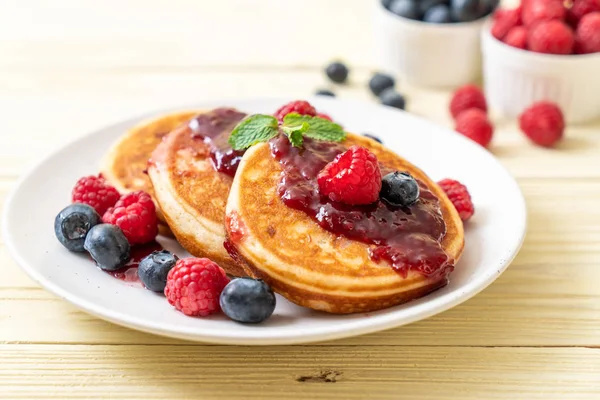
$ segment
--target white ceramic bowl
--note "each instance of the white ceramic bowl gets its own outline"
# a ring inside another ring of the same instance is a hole
[[[486,97],[490,107],[506,116],[513,117],[518,115],[527,107],[536,101],[545,100],[556,102],[561,108],[567,122],[580,123],[600,117],[600,53],[584,55],[551,55],[522,50],[506,45],[492,36],[487,25],[482,32],[483,67]]]
[[[435,24],[412,20],[395,15],[383,7],[380,1],[376,1],[374,27],[378,61],[379,67],[384,71],[399,75],[412,84],[432,87],[453,88],[476,80],[480,75],[481,56],[480,51],[480,31],[487,18],[465,23]]]

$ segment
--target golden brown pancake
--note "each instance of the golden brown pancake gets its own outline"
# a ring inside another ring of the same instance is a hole
[[[152,152],[161,141],[163,137],[178,126],[189,121],[199,111],[183,111],[162,116],[139,123],[128,131],[113,145],[104,159],[101,166],[101,171],[103,175],[119,192],[124,193],[141,190],[148,192],[154,199],[154,191],[146,172],[148,160]],[[162,234],[171,234],[159,207],[158,206],[159,229]]]
[[[277,191],[282,171],[281,164],[273,158],[268,143],[262,143],[254,146],[245,153],[234,180],[227,203],[227,217],[225,223],[231,252],[251,276],[265,280],[274,290],[298,305],[332,313],[349,313],[373,311],[399,304],[425,295],[445,285],[450,268],[442,274],[426,276],[410,268],[404,276],[385,262],[376,263],[370,257],[368,252],[371,245],[331,233],[323,228],[305,212],[291,208],[283,203]],[[463,225],[454,207],[442,190],[418,168],[373,140],[349,134],[344,146],[357,144],[368,148],[376,155],[380,163],[394,170],[407,171],[426,186],[439,200],[441,213],[447,230],[440,244],[450,260],[458,261],[464,245]]]

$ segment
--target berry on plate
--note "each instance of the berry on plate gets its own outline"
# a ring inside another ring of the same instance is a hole
[[[220,294],[220,306],[224,313],[230,318],[235,321],[245,323],[259,323],[265,320],[271,316],[276,306],[276,298],[274,292],[264,281],[246,277],[244,278],[237,278],[228,283]]]
[[[374,202],[378,199],[381,188],[381,173],[376,156],[366,148],[354,145],[345,152],[340,154],[321,171],[317,177],[319,189],[322,195],[327,196],[333,201],[354,205],[363,204],[369,204]]]
[[[101,222],[101,218],[92,206],[85,204],[76,203],[68,206],[59,212],[55,218],[54,227],[55,234],[60,243],[70,251],[81,252],[85,251],[84,246],[85,238],[90,229]]]
[[[472,108],[460,113],[456,119],[456,123],[455,130],[484,147],[487,147],[491,141],[493,134],[493,126],[490,121],[489,121],[485,112],[476,108]]]
[[[92,258],[101,269],[109,271],[114,271],[119,269],[125,265],[130,257],[130,245],[120,228],[114,225],[106,224],[99,224],[90,229],[85,239],[84,246],[85,250],[89,252]]]
[[[230,282],[224,270],[212,261],[206,258],[185,258],[177,261],[175,265],[168,273],[166,286],[164,292],[168,302],[178,310],[189,316],[207,316],[220,311],[219,298],[224,287]]]
[[[384,90],[395,86],[395,82],[394,78],[389,75],[382,73],[375,73],[369,81],[369,88],[374,95],[379,96]]]
[[[555,20],[562,21],[566,18],[567,10],[563,4],[563,0],[528,0],[523,2],[522,19],[524,26],[531,27],[536,24],[541,22]]]
[[[493,18],[493,22],[491,30],[491,34],[498,40],[503,40],[510,30],[517,26],[521,25],[521,7],[513,9],[500,9],[495,12]]]
[[[573,53],[574,39],[574,34],[570,27],[563,22],[558,20],[551,20],[537,23],[528,31],[528,48],[532,51],[550,54],[561,54],[565,55]]]
[[[575,37],[575,47],[576,53],[584,54],[600,52],[600,12],[593,12],[582,17],[576,30]]]
[[[487,110],[487,104],[483,93],[479,87],[471,84],[467,84],[457,89],[452,96],[450,103],[450,111],[454,119],[457,118],[460,113],[469,109],[476,108],[486,112]]]
[[[380,195],[381,198],[390,204],[396,206],[402,206],[406,207],[415,203],[419,197],[420,191],[417,181],[408,173],[395,171],[384,176],[382,180],[382,185]]]
[[[395,90],[393,87],[384,90],[380,95],[380,99],[382,104],[392,107],[404,110],[406,102],[404,96],[397,92]]]
[[[449,179],[445,179],[437,183],[446,194],[458,212],[461,220],[466,221],[470,219],[474,213],[474,208],[471,197],[466,187],[458,181]]]
[[[338,83],[344,83],[348,77],[349,71],[345,64],[338,62],[333,62],[327,66],[325,71],[328,78],[332,81]]]
[[[138,268],[138,277],[147,289],[156,292],[163,292],[165,288],[169,271],[174,267],[178,259],[178,257],[166,250],[159,251],[155,251],[140,261]]]
[[[297,113],[301,115],[305,115],[314,116],[317,114],[316,110],[311,104],[306,101],[301,100],[297,100],[286,104],[279,108],[274,114],[274,115],[279,121],[283,121],[283,118],[287,115],[291,113]]]
[[[534,104],[528,108],[520,115],[519,120],[520,128],[531,141],[541,146],[548,147],[554,146],[563,136],[565,125],[563,114],[559,107],[554,103],[542,101]]]
[[[526,28],[522,26],[516,26],[509,31],[504,40],[505,43],[510,46],[521,49],[527,49],[527,40],[528,32]]]
[[[149,194],[143,191],[137,191],[125,195],[121,197],[114,207],[107,210],[102,219],[104,223],[116,225],[121,228],[131,245],[148,243],[154,239],[158,233],[158,222],[155,205]]]
[[[318,89],[315,94],[320,96],[324,96],[335,97],[335,93],[330,90],[326,89]]]
[[[78,180],[72,192],[72,202],[87,204],[94,208],[98,214],[102,215],[109,208],[113,206],[118,200],[120,196],[119,192],[113,187],[109,185],[103,177],[101,175],[97,176],[90,176],[84,177]]]

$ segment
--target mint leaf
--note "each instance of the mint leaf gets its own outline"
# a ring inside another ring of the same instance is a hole
[[[339,142],[344,140],[346,138],[346,134],[341,126],[337,124],[322,118],[303,115],[296,113],[292,113],[285,116],[283,127],[290,126],[297,126],[306,122],[309,126],[308,130],[303,132],[304,136],[319,140]]]
[[[303,143],[303,134],[310,129],[308,122],[303,122],[298,125],[288,126],[282,125],[281,130],[287,135],[289,139],[291,144],[296,147],[301,147]]]
[[[279,133],[278,126],[278,122],[276,118],[272,116],[260,114],[256,114],[250,116],[239,123],[232,131],[228,141],[234,150],[242,150],[261,142],[265,142],[274,137]]]
[[[287,135],[291,144],[295,147],[301,147],[303,144],[303,135],[301,131],[300,130],[296,130]]]

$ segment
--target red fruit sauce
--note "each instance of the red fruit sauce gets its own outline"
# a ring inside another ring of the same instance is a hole
[[[212,162],[215,169],[230,176],[234,176],[244,151],[233,150],[227,141],[233,128],[247,115],[232,108],[217,108],[207,113],[201,114],[192,119],[188,124],[193,136],[204,140],[205,143],[209,145],[211,149],[210,153]]]
[[[128,282],[140,282],[137,271],[139,263],[147,256],[153,252],[163,250],[163,247],[157,241],[153,241],[143,245],[138,245],[131,247],[130,254],[130,260],[121,269],[114,271],[105,271],[109,274],[118,279]]]
[[[355,240],[374,245],[369,252],[371,259],[375,261],[386,260],[401,276],[406,276],[410,269],[429,277],[448,274],[453,268],[452,262],[442,248],[440,243],[446,233],[446,227],[440,210],[438,198],[419,180],[420,197],[417,203],[409,207],[394,207],[380,200],[370,205],[349,205],[331,201],[327,196],[320,196],[317,181],[317,174],[339,154],[347,149],[340,144],[313,140],[306,138],[302,148],[293,147],[285,135],[281,135],[270,141],[272,155],[280,162],[283,168],[282,178],[278,186],[278,192],[282,200],[287,206],[305,212],[327,231]],[[393,171],[381,165],[382,175]]]

